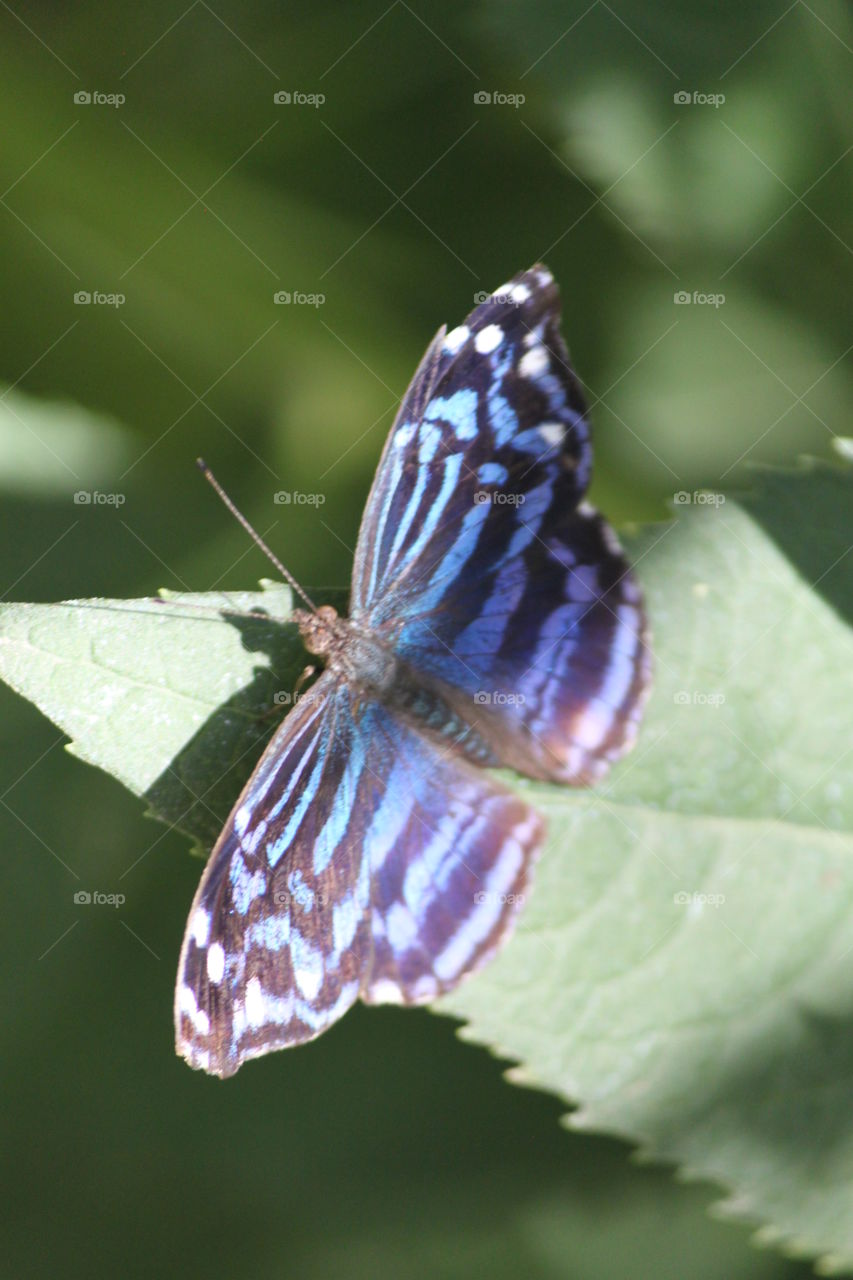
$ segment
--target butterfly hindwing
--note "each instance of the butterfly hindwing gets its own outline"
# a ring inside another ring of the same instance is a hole
[[[366,712],[364,722],[383,787],[367,839],[372,879],[372,931],[374,952],[363,998],[368,1002],[423,1003],[456,986],[461,977],[479,968],[493,953],[510,928],[526,894],[533,864],[544,839],[544,823],[536,811],[492,776],[460,757],[454,738],[425,732],[402,716],[377,703]]]

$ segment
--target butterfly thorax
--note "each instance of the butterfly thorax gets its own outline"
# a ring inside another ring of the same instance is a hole
[[[324,659],[328,670],[337,672],[351,682],[368,688],[381,695],[391,689],[397,677],[397,662],[389,648],[355,621],[341,617],[332,606],[322,605],[313,614],[303,610],[294,610],[292,616],[298,626],[306,648],[312,653]]]
[[[427,736],[435,738],[480,764],[496,764],[500,762],[467,715],[448,701],[446,694],[426,674],[413,672],[376,633],[360,623],[358,618],[344,619],[330,606],[320,606],[315,613],[295,609],[292,616],[299,627],[306,649],[325,660],[326,669],[343,677],[355,688],[362,690],[417,725]]]

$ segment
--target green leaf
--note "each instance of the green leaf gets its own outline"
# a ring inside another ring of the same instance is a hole
[[[820,1255],[826,1272],[853,1266],[853,748],[853,639],[848,628],[781,551],[800,534],[809,551],[802,561],[817,578],[837,558],[837,530],[820,553],[821,501],[829,491],[845,495],[846,546],[853,500],[851,471],[813,468],[763,481],[762,514],[788,520],[787,537],[771,538],[735,504],[682,508],[675,524],[631,541],[654,627],[655,687],[637,747],[597,792],[573,795],[550,788],[528,788],[548,816],[552,835],[515,938],[491,966],[440,1004],[469,1023],[460,1033],[518,1061],[510,1078],[552,1090],[578,1106],[566,1123],[639,1142],[644,1157],[675,1162],[686,1178],[713,1178],[731,1190],[719,1213],[764,1225],[757,1238],[805,1255]]]
[[[764,473],[745,507],[720,497],[678,506],[674,522],[636,534],[628,543],[644,588],[654,631],[655,685],[637,748],[598,790],[582,792],[519,783],[549,817],[550,837],[516,935],[492,964],[436,1007],[467,1022],[461,1034],[517,1061],[511,1079],[551,1090],[576,1107],[566,1123],[631,1139],[646,1158],[673,1162],[684,1177],[714,1179],[729,1192],[719,1212],[761,1225],[760,1239],[821,1260],[826,1272],[853,1265],[853,1106],[853,751],[850,740],[853,642],[850,632],[851,578],[838,571],[853,503],[852,469],[809,466],[791,474]],[[210,844],[272,726],[260,719],[278,690],[290,691],[303,663],[286,590],[268,583],[260,593],[150,601],[94,601],[0,607],[0,674],[68,732],[77,755],[114,773],[164,818]],[[270,619],[233,617],[238,609],[267,613]]]
[[[741,496],[740,501],[773,539],[784,554],[819,594],[830,603],[849,623],[853,623],[853,547],[851,543],[851,487],[849,466],[831,466],[815,459],[807,459],[800,465],[810,473],[806,491],[795,475],[767,467],[755,468],[752,490]],[[853,462],[853,451],[850,440],[835,438],[833,443],[840,458],[848,463]],[[806,509],[801,504],[806,496],[809,504]]]
[[[277,695],[286,701],[304,663],[295,628],[282,628],[292,609],[290,588],[264,581],[261,592],[190,594],[161,592],[161,599],[68,601],[58,605],[10,604],[0,606],[0,677],[34,703],[70,737],[70,752],[114,775],[136,794],[147,798],[151,814],[183,830],[202,846],[211,847],[276,722],[267,715]]]

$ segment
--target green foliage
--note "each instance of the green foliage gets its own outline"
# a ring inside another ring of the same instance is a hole
[[[628,544],[643,584],[654,629],[656,682],[637,749],[594,793],[527,785],[524,789],[548,815],[550,837],[521,926],[498,959],[439,1006],[466,1021],[462,1034],[516,1061],[511,1079],[551,1090],[576,1107],[570,1125],[628,1138],[649,1158],[671,1161],[688,1177],[714,1179],[729,1191],[719,1211],[761,1225],[761,1239],[822,1260],[825,1270],[853,1265],[851,1107],[853,980],[853,769],[849,749],[853,638],[842,616],[853,602],[849,586],[833,578],[833,609],[808,580],[817,567],[833,565],[839,516],[853,509],[853,472],[812,466],[795,473],[766,473],[755,496],[740,506],[718,494],[679,507],[674,522],[636,534]],[[7,681],[38,704],[73,740],[73,752],[116,775],[165,819],[210,843],[261,747],[263,713],[300,670],[287,589],[266,583],[261,593],[3,606],[0,616],[0,670]],[[817,521],[792,528],[791,514],[822,509],[832,536]]]

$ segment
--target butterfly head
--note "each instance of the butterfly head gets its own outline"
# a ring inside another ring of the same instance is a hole
[[[298,627],[306,648],[312,653],[321,657],[328,657],[338,651],[345,639],[346,623],[338,614],[334,607],[327,605],[321,605],[313,612],[299,609],[293,610],[292,617]]]

